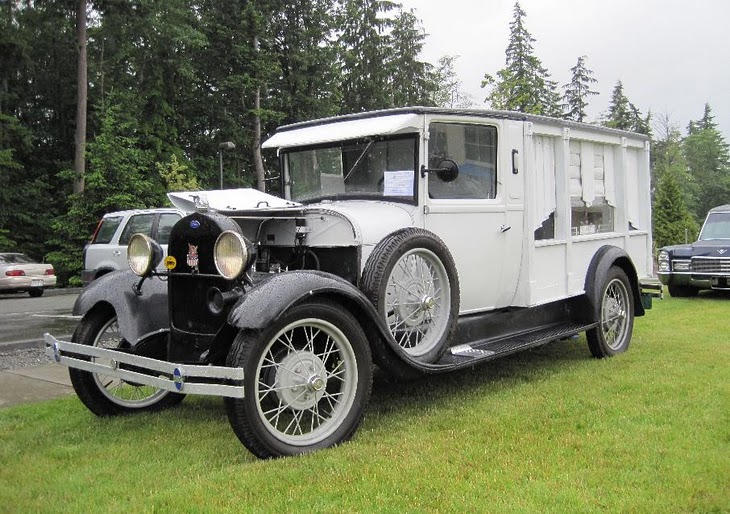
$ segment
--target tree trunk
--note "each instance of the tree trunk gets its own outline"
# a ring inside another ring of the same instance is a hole
[[[78,54],[77,77],[77,107],[75,141],[75,150],[74,167],[76,175],[73,185],[73,193],[80,193],[84,191],[85,156],[87,113],[87,45],[86,28],[87,20],[86,16],[87,0],[79,0],[77,15],[77,34]]]
[[[262,192],[266,192],[265,173],[262,159],[261,148],[261,125],[260,108],[261,86],[257,84],[254,101],[254,128],[253,151],[253,157],[254,165],[257,181],[257,189]],[[258,53],[258,36],[254,36],[254,48]]]

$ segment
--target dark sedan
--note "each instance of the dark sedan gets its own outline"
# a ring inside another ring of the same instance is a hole
[[[695,296],[700,290],[709,289],[730,291],[730,204],[714,208],[709,211],[698,240],[694,243],[663,247],[658,254],[658,274],[662,283],[668,286],[670,295],[676,297],[686,297]]]

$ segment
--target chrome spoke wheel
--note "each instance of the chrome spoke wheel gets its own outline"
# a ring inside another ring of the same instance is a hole
[[[613,350],[617,350],[621,348],[627,335],[627,316],[629,304],[628,292],[623,282],[616,278],[608,284],[602,301],[600,321],[604,339],[607,345]]]
[[[334,324],[322,319],[309,318],[295,321],[287,325],[272,337],[263,352],[257,366],[255,392],[258,414],[266,429],[280,441],[293,446],[309,446],[325,440],[339,427],[350,412],[356,395],[358,380],[358,368],[354,350],[347,336]]]
[[[122,407],[133,409],[140,409],[154,405],[163,397],[168,394],[166,391],[152,387],[129,383],[121,379],[99,373],[93,373],[93,379],[100,392],[110,401]],[[112,349],[119,348],[122,343],[122,339],[116,317],[112,317],[104,324],[94,340],[93,346],[101,348]],[[110,359],[92,358],[93,362],[100,363],[106,366],[114,367],[114,363]]]
[[[428,352],[441,343],[441,337],[447,327],[451,303],[449,279],[445,268],[440,259],[428,249],[417,248],[403,254],[392,269],[386,283],[384,309],[385,318],[391,334],[399,346],[412,356],[420,356]]]

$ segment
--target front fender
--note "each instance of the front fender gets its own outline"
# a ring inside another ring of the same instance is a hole
[[[140,278],[131,271],[117,271],[105,275],[94,281],[84,289],[78,297],[73,308],[73,315],[84,315],[98,305],[111,305],[115,312],[122,337],[132,344],[136,343],[143,335],[162,329],[169,329],[168,299],[167,282],[156,276],[152,276],[145,280],[141,289],[141,295],[136,295],[132,287],[139,282]]]
[[[302,270],[304,271],[292,271],[270,275],[250,289],[246,293],[232,308],[228,317],[228,323],[236,328],[260,330],[266,327],[293,305],[309,297],[320,296],[339,297],[355,305],[357,309],[367,315],[369,321],[379,325],[381,330],[385,330],[372,304],[362,292],[349,282],[335,275],[323,272]]]

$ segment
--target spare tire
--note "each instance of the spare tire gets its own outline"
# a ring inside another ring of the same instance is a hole
[[[445,351],[456,330],[459,308],[459,290],[458,275],[454,261],[447,247],[435,234],[419,228],[406,228],[388,235],[374,249],[367,262],[362,275],[361,288],[371,301],[387,326],[392,341],[403,350],[408,359],[424,363],[434,363]]]

